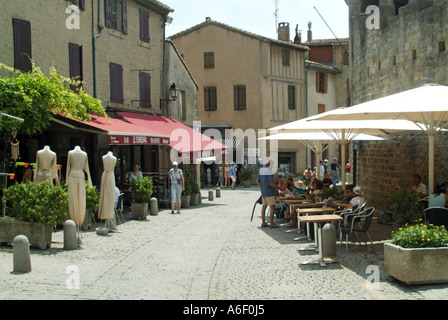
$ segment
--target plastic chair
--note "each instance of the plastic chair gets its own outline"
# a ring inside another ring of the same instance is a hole
[[[429,226],[431,224],[437,226],[445,226],[445,228],[448,228],[448,208],[442,207],[430,207],[428,208],[423,210],[423,215],[425,223],[425,224]]]
[[[345,234],[346,236],[346,250],[348,250],[348,236],[353,232],[359,233],[360,232],[366,233],[369,238],[370,242],[373,244],[368,230],[370,226],[373,216],[375,209],[374,207],[368,207],[358,213],[351,214],[347,214],[347,216],[352,216],[351,223],[347,226],[342,226],[340,234],[340,242],[342,247],[342,235]],[[362,224],[361,226],[361,222],[365,222]],[[359,225],[359,227],[355,226]],[[367,240],[366,243],[367,245]]]
[[[251,222],[253,219],[254,213],[256,205],[259,204],[261,205],[262,203],[262,196],[260,196],[258,200],[255,202],[252,213],[251,218]]]
[[[122,222],[124,222],[123,211],[123,205],[124,193],[120,193],[119,197],[118,198],[117,206],[115,209],[115,214],[117,218],[118,222],[120,222],[120,215],[121,217]]]

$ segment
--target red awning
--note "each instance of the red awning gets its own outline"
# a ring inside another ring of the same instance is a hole
[[[93,121],[88,121],[72,120],[106,132],[109,137],[109,145],[166,145],[170,144],[169,133],[168,135],[152,128],[145,128],[128,122],[113,118],[106,119],[106,117],[91,115]]]
[[[169,145],[178,151],[184,153],[200,153],[203,151],[211,152],[217,150],[226,150],[228,147],[197,131],[169,117],[133,113],[129,112],[117,112],[118,115],[133,124],[143,128],[150,128],[167,135],[170,137]]]

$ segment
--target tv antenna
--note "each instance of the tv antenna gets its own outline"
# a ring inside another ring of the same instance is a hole
[[[274,13],[275,19],[275,25],[276,33],[278,33],[278,11],[279,13],[278,6],[278,0],[274,0],[275,4],[275,9]]]

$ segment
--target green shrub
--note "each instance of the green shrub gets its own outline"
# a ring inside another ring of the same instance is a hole
[[[323,199],[333,198],[333,199],[341,201],[345,198],[345,194],[343,189],[336,187],[332,187],[328,188],[322,188],[321,193],[317,195],[313,193],[310,194],[310,199],[315,202],[315,196],[320,197]]]
[[[86,183],[86,209],[91,209],[94,211],[98,210],[99,206],[99,202],[100,196],[96,191],[96,186],[94,186],[91,188],[89,188],[87,182]]]
[[[240,180],[244,181],[245,180],[250,180],[253,174],[252,170],[251,170],[247,168],[244,168],[240,170],[238,175],[240,179]]]
[[[3,190],[3,201],[7,203],[11,216],[20,221],[28,221],[32,224],[36,222],[48,225],[54,227],[64,222],[67,216],[68,204],[68,194],[64,187],[54,185],[48,181],[36,183],[29,181],[22,183],[17,183]]]
[[[147,177],[142,178],[142,177],[138,175],[136,179],[132,179],[131,184],[131,191],[134,201],[139,203],[148,202],[151,198],[151,196],[153,192],[153,185],[152,180]]]
[[[199,185],[195,182],[193,182],[192,187],[192,193],[194,194],[199,193]]]
[[[403,224],[408,223],[412,223],[416,220],[420,219],[422,215],[423,206],[420,202],[420,195],[417,191],[405,189],[401,188],[403,189],[398,190],[391,195],[389,199],[389,203],[391,207],[392,215],[396,223]]]
[[[193,187],[193,183],[191,179],[189,178],[185,178],[185,184],[183,193],[184,195],[188,195],[192,194]]]

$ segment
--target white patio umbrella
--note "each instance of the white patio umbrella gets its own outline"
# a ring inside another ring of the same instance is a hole
[[[412,130],[422,130],[422,127],[409,120],[346,120],[336,120],[332,121],[328,120],[313,120],[324,114],[316,115],[268,129],[269,132],[274,133],[279,133],[324,132],[331,136],[337,142],[343,147],[350,143],[351,141],[356,140],[359,135],[364,134],[372,135],[385,134],[396,132]],[[342,184],[345,185],[345,170],[342,170],[341,179]],[[345,152],[341,152],[342,163],[345,167]]]
[[[316,160],[317,176],[320,176],[320,167],[319,162],[321,158],[322,153],[332,144],[337,141],[333,136],[327,133],[321,131],[319,132],[311,132],[289,133],[282,133],[274,134],[260,138],[258,140],[292,140],[299,141],[306,145],[312,151],[317,155]],[[358,134],[355,140],[384,140],[381,137],[364,134]]]
[[[404,119],[412,121],[417,124],[428,136],[429,149],[428,150],[428,187],[431,194],[433,192],[434,184],[434,136],[444,128],[448,123],[448,87],[436,84],[426,84],[420,87],[366,102],[351,107],[335,109],[319,116],[315,117],[315,121],[346,120],[387,119]]]

